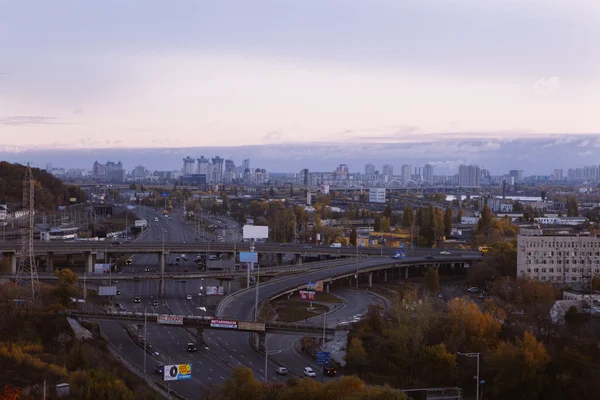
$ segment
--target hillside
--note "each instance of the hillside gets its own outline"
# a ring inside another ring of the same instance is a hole
[[[32,168],[32,172],[33,176],[36,181],[35,192],[35,204],[37,210],[55,210],[57,206],[66,205],[71,204],[70,199],[75,197],[76,203],[85,202],[86,196],[84,192],[77,186],[66,185],[61,181],[50,174],[38,168]],[[0,204],[12,204],[17,205],[22,204],[23,184],[23,180],[26,170],[26,166],[0,161]]]

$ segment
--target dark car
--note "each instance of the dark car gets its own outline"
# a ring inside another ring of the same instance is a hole
[[[162,365],[157,365],[154,367],[154,371],[159,374],[163,374],[164,372],[164,366]]]
[[[429,255],[425,257],[425,259],[430,260],[436,259],[432,256],[430,255]]]
[[[134,299],[134,303],[141,303],[141,299],[138,297],[137,297]]]
[[[192,343],[188,343],[187,345],[187,349],[185,349],[189,352],[195,352],[197,351],[196,346]]]
[[[323,370],[323,374],[326,376],[333,377],[335,376],[337,372],[335,369],[336,368],[328,367],[324,367]]]
[[[113,241],[112,244],[114,246],[121,245],[121,242],[119,241]]]
[[[126,265],[131,265],[132,264],[132,260],[130,259],[129,258],[126,262]]]
[[[153,306],[159,306],[159,302],[156,300],[153,301]]]

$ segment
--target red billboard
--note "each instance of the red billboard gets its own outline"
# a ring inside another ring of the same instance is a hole
[[[304,291],[299,291],[300,297],[300,299],[310,301],[315,301],[316,299],[315,291],[306,291],[302,290]]]

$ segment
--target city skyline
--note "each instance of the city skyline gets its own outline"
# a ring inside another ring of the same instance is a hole
[[[511,139],[551,134],[600,134],[600,117],[593,106],[600,103],[600,58],[589,38],[600,36],[600,28],[594,18],[600,10],[600,3],[589,0],[543,2],[510,0],[502,1],[326,1],[278,2],[260,0],[250,3],[242,1],[204,2],[182,1],[177,7],[159,2],[97,3],[6,2],[0,20],[0,144],[5,151],[21,147],[41,149],[126,148],[168,148],[332,142],[339,140],[355,144],[412,143],[444,137],[454,139]]]

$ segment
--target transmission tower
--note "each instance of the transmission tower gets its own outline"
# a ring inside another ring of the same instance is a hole
[[[28,299],[34,304],[39,297],[40,293],[39,282],[36,263],[33,249],[34,227],[34,181],[30,165],[28,163],[23,183],[23,203],[24,215],[22,219],[22,245],[16,280],[19,294],[19,298]]]

